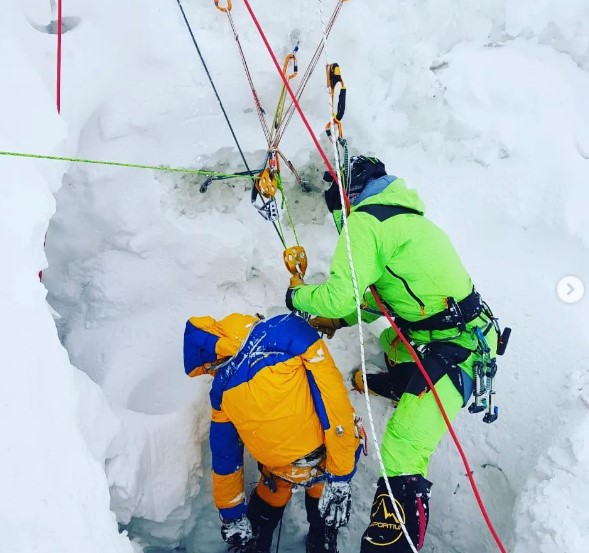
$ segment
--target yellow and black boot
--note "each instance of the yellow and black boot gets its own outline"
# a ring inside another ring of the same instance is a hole
[[[397,511],[393,506],[383,477],[379,479],[370,515],[370,524],[362,536],[360,553],[411,553],[413,549],[406,538],[397,515],[398,512],[413,545],[419,551],[423,547],[425,535],[429,518],[429,497],[432,484],[420,475],[409,475],[405,476],[388,477],[389,484],[395,500]]]

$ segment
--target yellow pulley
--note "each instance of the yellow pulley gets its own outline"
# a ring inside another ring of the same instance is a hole
[[[305,249],[301,246],[294,246],[287,248],[284,252],[284,262],[287,269],[293,276],[298,276],[302,279],[305,275],[307,268],[308,261]]]
[[[257,189],[263,197],[267,199],[275,196],[278,190],[278,183],[276,175],[274,171],[272,171],[268,168],[267,168],[257,176],[255,185]]]

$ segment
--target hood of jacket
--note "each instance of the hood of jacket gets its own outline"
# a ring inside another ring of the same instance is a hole
[[[218,321],[209,316],[199,317],[193,317],[187,322],[184,337],[184,358],[185,372],[190,376],[197,376],[203,374],[214,374],[210,367],[223,359],[233,357],[238,351],[256,323],[259,322],[259,317],[234,313]]]
[[[372,205],[396,205],[410,208],[423,214],[425,210],[425,206],[418,194],[416,190],[408,188],[404,180],[391,175],[387,175],[371,181],[370,181],[361,194],[356,197],[351,210],[353,212],[361,206]]]

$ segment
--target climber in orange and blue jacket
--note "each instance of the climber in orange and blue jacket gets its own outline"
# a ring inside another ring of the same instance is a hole
[[[221,534],[233,552],[269,553],[271,546],[273,533],[291,496],[293,487],[304,486],[307,518],[310,525],[306,543],[308,553],[326,552],[337,553],[337,529],[348,523],[351,500],[350,481],[355,471],[359,450],[359,443],[354,414],[342,376],[320,335],[303,319],[293,314],[281,315],[265,321],[253,316],[234,314],[218,321],[210,317],[194,317],[187,322],[184,339],[184,360],[186,373],[190,376],[214,374],[210,397],[212,408],[210,439],[212,458],[213,497],[222,521]],[[243,465],[244,445],[258,463],[262,476],[246,504]]]

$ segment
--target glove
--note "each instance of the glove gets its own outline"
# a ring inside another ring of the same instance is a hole
[[[335,319],[320,317],[314,317],[309,320],[309,324],[315,328],[319,332],[326,335],[328,339],[332,338],[337,330],[348,325],[341,319]]]
[[[324,197],[326,205],[330,213],[332,213],[335,211],[341,211],[342,209],[341,198],[338,184],[334,182],[332,178],[333,184],[324,193]]]
[[[350,517],[351,501],[351,485],[349,481],[337,481],[335,482],[327,481],[324,487],[318,506],[319,512],[327,527],[339,528],[347,525]]]
[[[223,520],[221,530],[222,538],[228,545],[241,548],[244,548],[253,542],[253,532],[251,524],[247,516],[243,515],[240,519]]]

